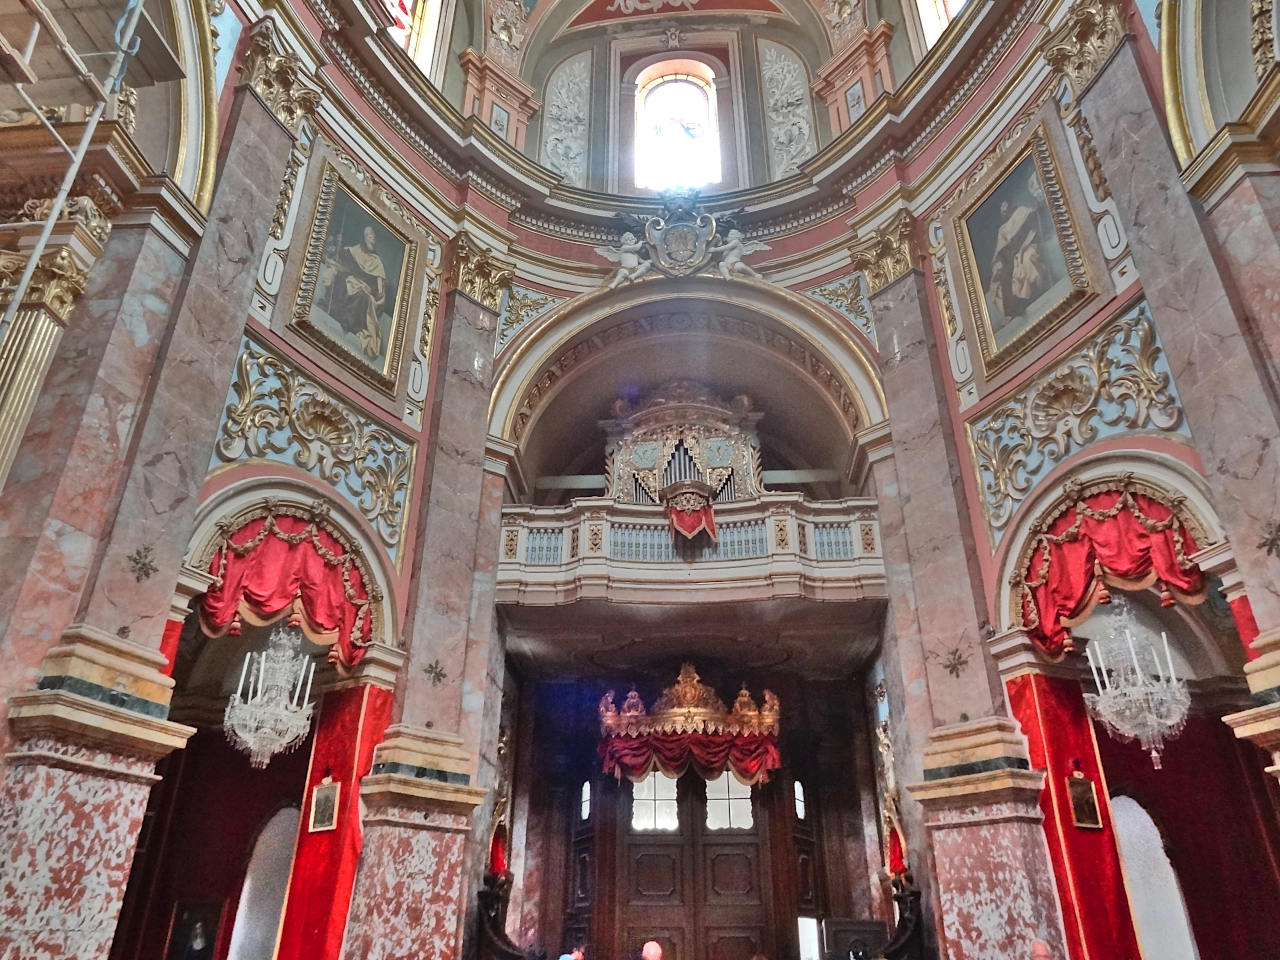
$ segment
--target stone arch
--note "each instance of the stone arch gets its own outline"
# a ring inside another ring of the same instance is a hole
[[[775,355],[801,373],[841,418],[851,443],[857,431],[886,420],[887,412],[875,351],[864,335],[803,296],[768,283],[743,280],[728,284],[716,277],[693,277],[630,284],[613,291],[597,290],[565,303],[516,334],[497,359],[490,409],[490,434],[520,445],[549,399],[571,381],[575,370],[626,338],[691,332],[754,339],[760,350]]]
[[[1200,549],[1223,542],[1226,538],[1220,521],[1212,505],[1204,478],[1174,457],[1154,451],[1122,451],[1089,458],[1077,463],[1064,481],[1088,489],[1102,490],[1129,480],[1141,491],[1162,499],[1181,499],[1179,515],[1195,537]],[[1022,506],[1002,545],[1004,553],[998,564],[999,578],[996,612],[1001,630],[1022,627],[1022,620],[1015,583],[1029,561],[1037,531],[1059,514],[1069,501],[1062,484],[1044,486]]]
[[[316,504],[322,505],[320,526],[355,556],[355,563],[375,602],[372,606],[372,642],[393,646],[400,645],[391,586],[394,582],[393,571],[385,565],[383,555],[345,504],[302,482],[282,477],[263,477],[255,475],[227,485],[205,500],[199,508],[185,560],[187,567],[204,572],[208,569],[219,543],[221,529],[228,525],[235,530],[271,501],[280,512],[306,517],[317,513]]]

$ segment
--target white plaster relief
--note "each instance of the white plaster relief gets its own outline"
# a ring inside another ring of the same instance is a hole
[[[548,81],[543,111],[541,163],[564,177],[567,183],[580,187],[586,185],[588,147],[591,51],[582,51],[555,68]]]
[[[959,409],[963,410],[974,404],[978,399],[975,371],[963,326],[959,321],[955,308],[955,285],[952,268],[948,259],[941,215],[929,223],[928,233],[933,269],[933,277],[940,305],[947,337],[947,353],[951,372],[959,397]]]
[[[760,40],[760,68],[765,104],[765,131],[769,152],[770,175],[774,180],[797,174],[801,163],[817,152],[808,76],[805,67],[797,55],[787,47],[769,40]]]

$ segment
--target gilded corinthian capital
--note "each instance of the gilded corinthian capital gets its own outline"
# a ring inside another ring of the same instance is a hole
[[[906,211],[901,211],[880,229],[873,230],[850,246],[850,252],[854,269],[862,271],[865,277],[869,295],[875,294],[912,269],[915,260],[911,242],[911,237],[914,221]]]
[[[1079,92],[1097,73],[1109,55],[1116,49],[1126,32],[1121,0],[1078,0],[1071,7],[1062,24],[1046,38],[1043,56],[1051,69],[1069,78],[1075,91]]]
[[[453,267],[453,284],[455,288],[496,313],[500,308],[503,291],[509,287],[515,265],[494,257],[490,251],[477,244],[466,231],[462,231],[454,238]]]
[[[296,134],[301,120],[315,110],[321,99],[319,87],[308,76],[301,58],[294,52],[286,48],[273,21],[264,18],[251,28],[250,38],[243,61],[240,66],[240,83],[250,85],[285,127]]]

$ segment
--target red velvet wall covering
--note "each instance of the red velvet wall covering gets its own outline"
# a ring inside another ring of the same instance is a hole
[[[1263,772],[1267,757],[1251,744],[1236,739],[1229,728],[1215,717],[1192,715],[1183,733],[1164,748],[1162,770],[1154,770],[1139,744],[1118,742],[1098,728],[1097,741],[1112,793],[1128,795],[1141,804],[1160,828],[1169,857],[1179,878],[1202,960],[1232,960],[1280,957],[1280,787]]]
[[[779,768],[780,758],[776,735],[742,735],[715,733],[652,733],[641,736],[608,736],[601,741],[599,751],[606,773],[638,781],[654,770],[659,770],[676,779],[692,766],[705,778],[713,778],[729,768],[743,783],[752,784],[767,782],[770,772]]]
[[[209,571],[216,577],[215,584],[203,597],[199,609],[202,628],[212,637],[237,632],[240,616],[256,624],[269,623],[291,612],[300,618],[299,626],[315,643],[336,645],[329,658],[349,667],[358,662],[372,637],[371,597],[354,556],[315,520],[281,514],[270,514],[250,520],[229,536],[214,556]]]
[[[374,748],[383,738],[392,712],[392,693],[380,688],[365,685],[326,693],[317,724],[315,743],[307,776],[301,820],[277,960],[339,960],[362,842],[362,830],[359,808],[359,783],[371,768]],[[341,783],[338,808],[338,824],[335,830],[312,833],[308,830],[312,791],[327,775]]]
[[[1195,603],[1203,599],[1204,576],[1187,558],[1198,549],[1193,537],[1170,506],[1127,487],[1092,494],[1068,506],[1033,543],[1020,598],[1023,621],[1032,640],[1055,658],[1072,649],[1069,627],[1084,620],[1105,589],[1104,583],[1127,589],[1142,589],[1158,581],[1162,584],[1162,598],[1167,606],[1176,598]]]
[[[1010,708],[1028,739],[1031,767],[1046,770],[1046,786],[1040,796],[1046,834],[1064,916],[1064,927],[1072,960],[1124,960],[1140,956],[1129,908],[1098,755],[1079,682],[1070,679],[1027,673],[1006,682]],[[1066,782],[1079,762],[1079,770],[1096,785],[1103,829],[1083,829],[1074,825]]]

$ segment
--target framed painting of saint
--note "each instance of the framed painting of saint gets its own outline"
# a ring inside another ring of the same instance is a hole
[[[332,166],[326,166],[321,182],[293,316],[293,325],[353,372],[388,393],[394,392],[413,283],[417,243],[346,185]]]
[[[985,191],[979,193],[957,214],[954,226],[960,250],[964,279],[986,373],[998,370],[1048,333],[1091,292],[1090,280],[1048,142],[1040,129],[995,175]]]

